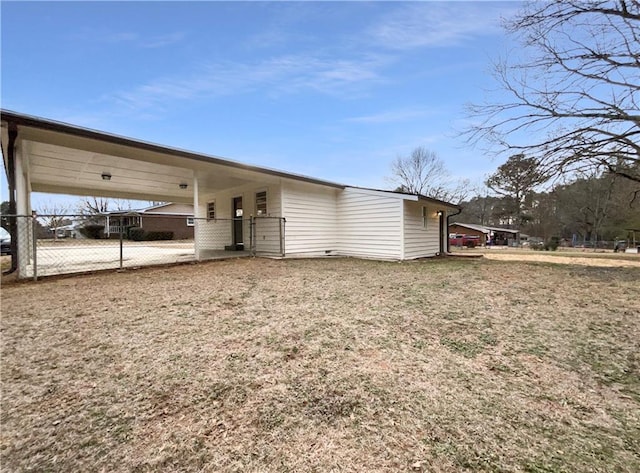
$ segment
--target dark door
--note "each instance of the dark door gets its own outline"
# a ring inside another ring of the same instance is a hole
[[[233,245],[243,245],[243,216],[242,197],[234,197],[233,200]]]

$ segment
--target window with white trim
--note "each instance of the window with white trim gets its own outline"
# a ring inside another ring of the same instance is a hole
[[[422,212],[423,228],[427,229],[428,215],[428,210],[426,206],[423,206],[422,208]]]
[[[215,201],[212,201],[207,203],[207,219],[214,219],[216,218],[215,205]]]
[[[256,193],[256,216],[267,216],[267,191],[264,191]]]
[[[194,226],[195,222],[194,217],[187,217],[186,222],[187,226]]]

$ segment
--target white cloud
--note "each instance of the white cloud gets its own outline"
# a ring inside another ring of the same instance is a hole
[[[102,34],[98,33],[98,37],[96,39],[109,43],[117,43],[137,41],[139,38],[138,34],[131,32],[112,32],[108,33],[104,33]]]
[[[450,2],[446,3],[422,2],[403,7],[390,15],[369,30],[369,36],[377,45],[390,49],[409,49],[423,47],[439,47],[456,45],[482,35],[496,34],[500,31],[500,16],[508,16],[513,9],[513,5],[496,4],[483,2]]]
[[[417,118],[424,117],[433,113],[431,110],[411,109],[402,109],[400,110],[391,110],[369,115],[347,118],[346,122],[372,124],[387,123],[408,121]]]
[[[182,41],[185,37],[184,32],[173,32],[162,35],[148,36],[144,36],[138,33],[130,31],[111,31],[104,29],[91,30],[84,29],[78,33],[69,36],[72,41],[77,41],[94,42],[112,44],[128,44],[135,47],[146,48],[158,48],[174,44]]]
[[[171,45],[179,42],[183,40],[186,35],[182,32],[176,32],[168,34],[154,37],[145,38],[140,42],[140,46],[144,48],[159,48]]]
[[[324,58],[304,55],[286,55],[254,63],[217,63],[203,66],[185,76],[159,78],[131,90],[117,93],[112,97],[122,105],[137,109],[158,107],[170,100],[193,100],[219,96],[249,93],[261,89],[268,95],[277,96],[311,90],[324,94],[343,96],[349,96],[359,92],[369,84],[382,81],[377,71],[386,63],[382,57],[372,57],[355,60]]]

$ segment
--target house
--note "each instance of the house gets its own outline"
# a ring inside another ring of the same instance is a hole
[[[470,224],[458,222],[449,224],[449,234],[478,236],[482,245],[492,244],[493,245],[511,246],[519,241],[519,230],[509,229],[498,227],[487,226],[475,224]]]
[[[451,239],[458,235],[465,235],[477,237],[479,238],[479,244],[483,246],[486,245],[489,240],[490,231],[486,227],[479,225],[469,224],[465,224],[456,222],[449,224],[449,234]]]
[[[149,232],[170,232],[174,240],[189,239],[194,239],[194,216],[192,204],[169,203],[163,203],[139,210],[115,211],[109,212],[105,219],[105,226],[104,233],[106,238],[119,237],[121,229],[124,233],[128,227],[138,227]]]
[[[30,196],[31,191],[169,202],[193,205],[195,256],[197,260],[205,259],[213,252],[229,250],[250,249],[256,254],[305,257],[333,255],[398,260],[406,260],[439,255],[447,252],[447,219],[461,210],[453,204],[419,195],[356,187],[168,147],[8,111],[1,111],[3,155],[10,188],[18,215],[31,215]],[[31,255],[26,245],[18,253],[19,265],[26,266]]]

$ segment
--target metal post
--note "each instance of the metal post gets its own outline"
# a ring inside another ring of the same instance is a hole
[[[256,239],[255,224],[255,217],[252,215],[250,215],[250,254],[255,257],[256,249],[256,243],[257,237]]]
[[[119,267],[121,271],[123,268],[123,233],[122,216],[119,220],[119,236],[120,250]]]
[[[35,217],[30,217],[32,231],[32,235],[33,257],[33,280],[37,282],[37,234],[36,236],[37,231],[37,227],[35,224]]]

